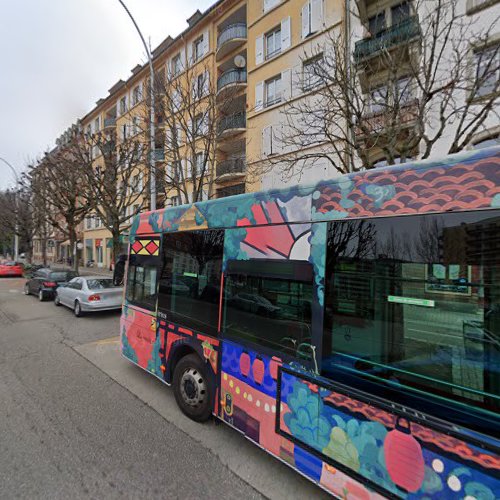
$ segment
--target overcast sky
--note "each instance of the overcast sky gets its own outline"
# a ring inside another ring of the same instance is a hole
[[[0,0],[0,155],[20,173],[30,159],[35,158],[53,145],[56,138],[78,118],[90,111],[98,99],[106,96],[109,88],[120,79],[129,78],[131,69],[139,62],[144,63],[146,59],[142,45],[133,25],[118,0]],[[156,47],[168,35],[175,36],[187,27],[186,19],[197,9],[205,10],[216,0],[125,0],[126,4],[134,16],[146,39],[150,38],[152,47]],[[12,175],[6,165],[0,161],[0,189],[13,185]]]

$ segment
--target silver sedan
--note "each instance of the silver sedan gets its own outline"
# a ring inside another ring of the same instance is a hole
[[[54,301],[57,306],[64,305],[71,308],[74,312],[75,316],[79,317],[87,312],[120,309],[122,305],[123,287],[113,285],[113,279],[100,276],[87,276],[85,277],[76,277],[63,286],[57,288]]]

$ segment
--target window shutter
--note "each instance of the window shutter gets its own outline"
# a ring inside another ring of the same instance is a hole
[[[291,21],[290,17],[289,17],[281,21],[281,49],[284,50],[290,47],[291,45]]]
[[[302,38],[306,38],[310,33],[309,12],[310,4],[309,0],[302,8],[301,16],[302,30]]]
[[[138,86],[139,88],[139,101],[142,101],[143,99],[143,84],[141,81]]]
[[[206,55],[209,51],[209,32],[207,29],[203,34],[203,54]]]
[[[262,63],[263,62],[264,52],[264,37],[265,36],[261,35],[260,36],[256,38],[256,64],[258,65]]]
[[[177,143],[178,145],[182,144],[182,126],[181,124],[177,124],[176,130],[177,134]]]
[[[266,156],[270,155],[272,152],[272,126],[268,126],[263,128],[262,133],[262,153],[265,157]]]
[[[287,100],[291,98],[291,70],[289,69],[285,69],[281,74],[281,86],[282,98],[283,100]]]
[[[314,33],[322,29],[323,19],[323,0],[310,0],[311,8],[311,33]]]
[[[121,116],[120,115],[120,99],[118,99],[116,103],[117,113],[117,117]]]
[[[260,82],[256,84],[255,91],[255,110],[259,110],[263,107],[264,87],[264,82]]]
[[[167,150],[171,150],[172,148],[172,132],[170,128],[170,127],[167,126],[165,129],[165,141],[167,148]]]
[[[189,66],[192,64],[193,60],[193,44],[194,43],[190,42],[187,47],[187,65]]]

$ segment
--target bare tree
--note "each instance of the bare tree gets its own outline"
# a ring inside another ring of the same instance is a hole
[[[488,119],[498,117],[499,79],[499,45],[487,46],[497,26],[499,19],[491,19],[486,27],[479,26],[473,17],[466,15],[460,2],[452,0],[437,0],[431,3],[421,0],[411,3],[411,11],[394,26],[372,33],[370,37],[358,42],[352,52],[344,37],[331,30],[325,43],[311,48],[303,56],[300,70],[294,72],[292,88],[298,89],[303,96],[288,103],[282,111],[283,128],[273,137],[281,150],[279,154],[263,157],[259,168],[267,171],[278,168],[285,178],[302,173],[306,165],[311,167],[319,163],[328,164],[340,173],[372,168],[377,157],[383,157],[388,164],[404,162],[411,158],[428,158],[439,143],[446,144],[450,154],[464,149],[478,132],[483,130]]]
[[[155,82],[157,124],[157,147],[164,150],[166,168],[161,172],[165,179],[164,183],[165,191],[175,193],[180,203],[188,203],[212,197],[214,188],[214,176],[215,148],[217,137],[217,123],[216,82],[210,78],[211,73],[208,64],[199,64],[185,67],[173,64],[166,75],[157,75]]]
[[[78,237],[77,229],[82,223],[90,208],[82,193],[85,180],[85,172],[78,158],[74,153],[72,145],[76,139],[73,132],[67,141],[62,142],[51,151],[46,153],[41,160],[29,168],[27,174],[31,180],[35,195],[39,197],[40,202],[46,202],[45,209],[46,222],[53,228],[58,230],[69,239],[69,245],[73,255],[73,267],[77,272],[79,264],[76,249],[76,245]]]
[[[148,185],[145,166],[148,162],[149,151],[139,118],[130,116],[128,122],[119,127],[104,127],[99,131],[85,130],[79,125],[69,146],[73,158],[79,163],[82,173],[82,184],[81,195],[90,210],[112,234],[112,259],[115,263],[122,245],[121,238],[122,233],[127,230],[131,223],[132,217],[143,209]]]

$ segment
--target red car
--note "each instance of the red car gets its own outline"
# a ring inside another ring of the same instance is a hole
[[[14,261],[5,261],[0,264],[0,277],[8,277],[17,276],[22,277],[23,275],[24,269],[22,264]]]

